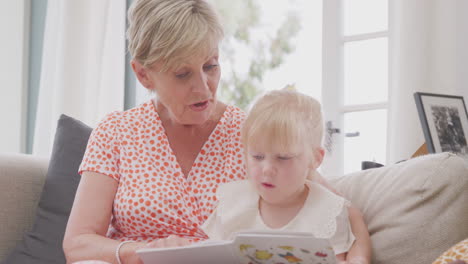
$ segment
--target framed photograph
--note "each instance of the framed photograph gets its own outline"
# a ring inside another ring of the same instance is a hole
[[[437,94],[423,93],[416,92],[414,96],[426,143],[427,147],[429,153],[434,153],[447,152],[468,154],[468,116],[464,100],[462,96],[457,96]]]

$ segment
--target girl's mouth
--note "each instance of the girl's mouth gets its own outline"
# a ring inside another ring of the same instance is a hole
[[[275,186],[275,185],[268,183],[262,183],[262,186],[266,188],[274,188]]]
[[[197,112],[205,110],[208,107],[209,101],[203,101],[201,102],[200,102],[190,105],[190,109],[194,111],[198,111]]]

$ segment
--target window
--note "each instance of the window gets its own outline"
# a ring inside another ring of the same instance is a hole
[[[273,0],[269,1],[255,0],[236,1],[224,0],[211,0],[219,11],[225,27],[226,35],[221,47],[221,56],[222,74],[218,94],[221,100],[245,109],[255,96],[262,91],[281,88],[288,84],[295,84],[298,90],[319,99],[322,103],[326,120],[331,132],[336,127],[340,134],[333,134],[324,141],[329,150],[322,169],[326,175],[339,175],[360,169],[361,161],[368,160],[384,163],[386,158],[386,126],[387,120],[389,39],[388,18],[388,0],[330,0],[320,1],[298,0]],[[148,94],[144,88],[136,86],[137,102],[148,98]]]
[[[258,93],[267,90],[279,89],[289,84],[295,84],[298,90],[320,99],[321,95],[321,63],[322,5],[321,1],[297,0],[272,0],[268,1],[258,0],[233,1],[228,0],[212,0],[220,12],[225,26],[226,36],[222,44],[221,55],[222,74],[220,88],[220,98],[224,101],[239,106],[245,110]]]
[[[389,5],[388,0],[325,0],[324,5],[324,24],[323,73],[324,81],[323,92],[324,110],[329,132],[326,139],[326,146],[329,151],[323,168],[326,174],[339,175],[359,170],[362,161],[375,161],[381,163],[385,163],[386,158],[388,82],[389,35],[388,20]]]
[[[225,37],[221,44],[220,51],[220,63],[222,71],[221,79],[218,91],[218,98],[227,103],[235,105],[246,110],[248,105],[257,94],[266,90],[280,89],[289,84],[294,84],[300,91],[320,99],[322,87],[321,81],[322,13],[322,1],[298,0],[272,0],[268,1],[256,0],[233,1],[229,0],[211,0],[220,14],[225,31]],[[137,82],[135,95],[137,104],[147,100],[152,96]]]

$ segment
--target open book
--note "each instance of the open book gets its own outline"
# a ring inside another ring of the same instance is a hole
[[[141,249],[136,252],[145,264],[155,264],[159,263],[168,264],[245,264],[287,264],[291,263],[298,264],[332,264],[336,263],[335,255],[331,246],[328,240],[315,238],[312,234],[308,233],[262,232],[242,232],[235,234],[233,240],[227,241],[214,241],[210,240],[182,247]]]

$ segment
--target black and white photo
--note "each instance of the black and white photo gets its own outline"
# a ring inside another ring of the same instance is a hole
[[[428,150],[431,153],[447,152],[468,154],[468,120],[466,108],[463,97],[458,96],[423,93],[415,93],[415,99],[420,119]]]

